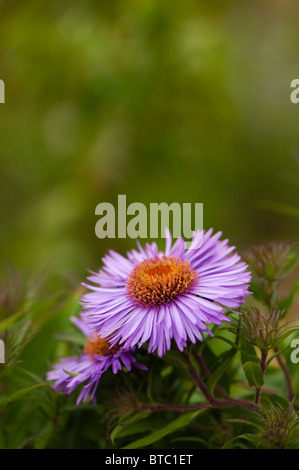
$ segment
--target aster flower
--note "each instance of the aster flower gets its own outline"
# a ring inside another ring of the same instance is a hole
[[[90,332],[84,314],[79,318],[72,317],[73,323],[86,335],[87,339],[82,355],[78,357],[70,357],[62,358],[60,363],[54,366],[52,371],[47,373],[47,380],[55,380],[53,387],[54,390],[69,394],[73,392],[78,386],[86,382],[77,400],[78,405],[82,399],[85,403],[90,393],[93,401],[101,375],[110,368],[115,375],[122,367],[122,363],[130,372],[132,365],[141,369],[148,370],[145,366],[137,362],[133,354],[133,350],[127,350],[123,347],[116,344],[112,347],[106,338],[102,338],[94,332]]]
[[[103,269],[87,278],[95,285],[83,284],[91,290],[81,298],[82,305],[88,316],[89,323],[94,330],[99,330],[101,335],[110,338],[111,345],[122,344],[127,348],[139,346],[149,341],[148,352],[158,351],[158,355],[162,356],[170,347],[173,338],[181,351],[185,347],[188,339],[195,343],[196,339],[203,340],[202,331],[212,335],[206,324],[219,324],[230,319],[223,313],[224,308],[232,309],[240,307],[248,294],[248,284],[250,277],[246,263],[241,261],[238,254],[231,254],[235,247],[228,246],[228,240],[220,241],[221,232],[212,235],[212,228],[207,232],[195,232],[190,247],[186,250],[186,243],[181,237],[172,245],[171,234],[167,231],[165,252],[160,252],[156,243],[146,244],[144,250],[138,242],[138,249],[127,253],[127,258],[111,250],[103,259]]]

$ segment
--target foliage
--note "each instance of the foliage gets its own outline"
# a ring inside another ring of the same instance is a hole
[[[45,378],[45,372],[62,356],[76,354],[83,350],[84,338],[69,321],[70,317],[79,313],[78,299],[82,293],[81,287],[67,297],[64,292],[60,295],[41,299],[41,288],[25,288],[18,274],[10,270],[10,278],[7,273],[3,284],[0,326],[2,325],[1,337],[6,340],[6,364],[0,366],[2,393],[0,397],[1,423],[0,443],[2,448],[154,448],[292,448],[298,446],[298,375],[295,364],[290,363],[290,339],[296,336],[297,326],[285,330],[283,314],[273,316],[273,311],[257,297],[251,295],[251,305],[255,297],[255,305],[244,308],[242,314],[231,314],[232,323],[213,328],[214,337],[205,337],[203,342],[188,345],[183,354],[174,348],[160,358],[155,354],[149,356],[145,346],[138,351],[137,358],[148,366],[148,372],[134,369],[130,372],[124,370],[116,376],[108,371],[102,376],[95,403],[75,404],[79,392],[69,396],[54,392]],[[8,292],[14,292],[13,303]],[[14,295],[17,289],[22,295]],[[275,292],[276,303],[280,301]]]

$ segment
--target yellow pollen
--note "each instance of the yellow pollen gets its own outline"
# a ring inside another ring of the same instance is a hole
[[[84,352],[92,357],[96,354],[100,356],[105,356],[116,353],[117,352],[119,348],[118,344],[117,344],[113,346],[108,342],[108,338],[100,338],[96,333],[92,333],[88,338],[88,339],[84,347]]]
[[[195,270],[191,268],[190,263],[174,256],[165,256],[162,258],[154,258],[148,259],[138,264],[132,271],[129,277],[126,285],[129,297],[135,300],[139,305],[146,306],[158,306],[169,302],[190,290],[198,280],[198,274]]]

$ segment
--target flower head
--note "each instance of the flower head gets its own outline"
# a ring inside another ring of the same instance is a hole
[[[259,423],[258,427],[261,443],[265,449],[290,449],[296,447],[296,443],[298,443],[299,433],[299,420],[298,415],[294,409],[292,404],[289,404],[288,408],[285,409],[278,403],[270,405],[269,409],[262,408],[256,415]]]
[[[245,260],[254,270],[257,275],[268,282],[278,281],[282,279],[297,259],[297,253],[292,251],[295,243],[291,244],[284,242],[270,242],[264,245],[255,245],[243,255]]]
[[[221,232],[212,235],[212,229],[207,232],[195,232],[191,245],[186,251],[185,241],[181,237],[172,245],[171,235],[167,231],[166,246],[164,253],[158,250],[156,243],[146,244],[145,250],[138,243],[138,249],[128,253],[126,258],[111,250],[103,259],[104,268],[87,279],[95,285],[84,284],[92,291],[82,296],[82,305],[89,319],[90,326],[95,330],[99,330],[101,336],[111,338],[110,344],[120,344],[128,348],[139,346],[149,341],[149,352],[157,350],[161,357],[170,346],[173,338],[181,351],[185,347],[188,339],[194,343],[197,339],[202,340],[202,332],[211,333],[206,324],[219,324],[230,319],[223,313],[224,308],[232,309],[241,306],[248,294],[248,284],[250,277],[246,263],[242,262],[238,254],[231,254],[234,248],[228,246],[228,240],[220,241]]]
[[[77,318],[72,318],[73,323],[85,334],[87,338],[82,355],[79,357],[72,357],[62,358],[60,364],[54,365],[53,370],[47,373],[47,379],[55,381],[52,389],[70,394],[81,384],[86,383],[83,388],[77,400],[77,405],[82,399],[85,403],[90,393],[93,400],[99,381],[103,373],[111,367],[113,373],[116,374],[122,367],[122,363],[130,372],[132,365],[145,370],[148,368],[137,362],[133,354],[133,350],[127,350],[123,347],[117,344],[111,346],[108,338],[100,338],[96,332],[90,333],[85,316],[81,315],[81,320]]]
[[[242,324],[241,335],[249,342],[265,353],[266,353],[271,349],[278,347],[283,340],[296,331],[298,331],[299,326],[287,326],[297,319],[295,318],[285,323],[279,323],[284,313],[284,312],[273,308],[262,310],[256,307],[252,307],[249,311],[249,309],[244,310],[242,318],[243,322]],[[238,328],[237,322],[233,322],[230,331],[236,333]]]

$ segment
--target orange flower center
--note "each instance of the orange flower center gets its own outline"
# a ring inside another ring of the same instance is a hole
[[[153,258],[145,260],[134,267],[129,277],[126,285],[129,297],[135,300],[139,305],[146,306],[158,306],[169,302],[190,290],[198,280],[198,274],[195,270],[191,268],[190,263],[174,256],[165,256],[162,258]]]
[[[84,347],[84,352],[92,357],[96,354],[100,356],[105,356],[116,353],[117,352],[119,348],[118,344],[117,344],[113,346],[108,342],[108,338],[100,338],[96,333],[92,333],[88,338],[88,339]]]

